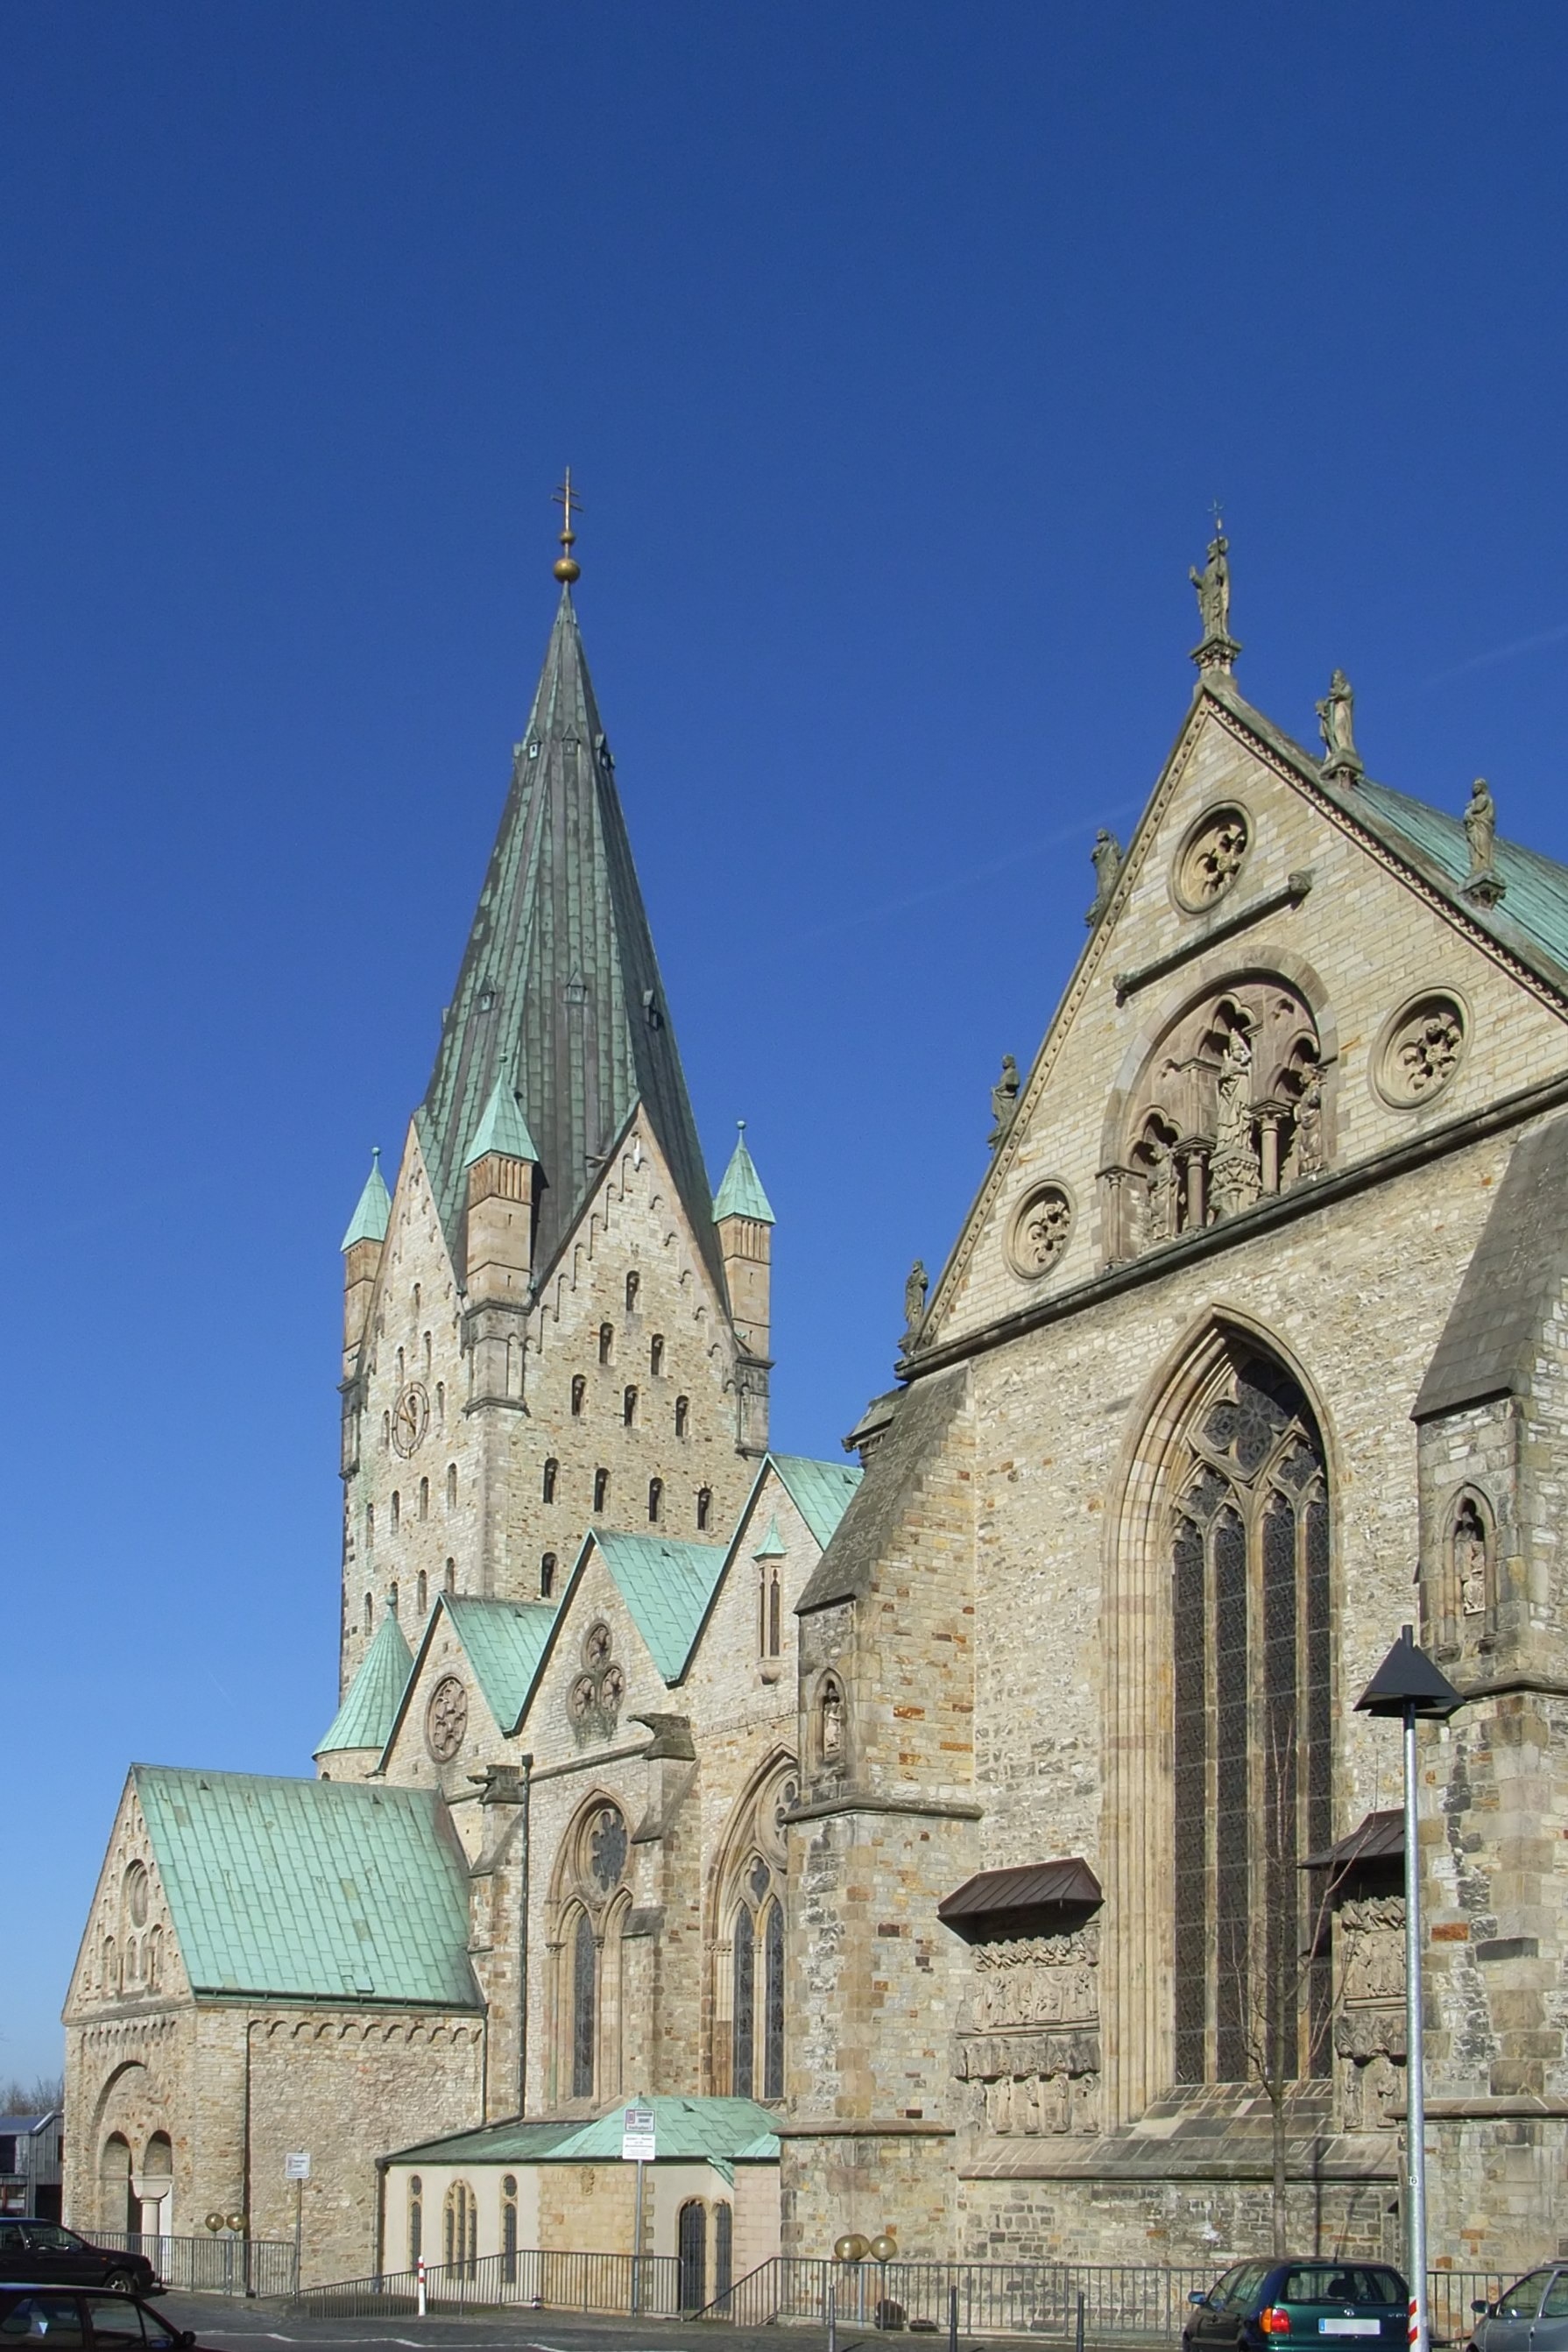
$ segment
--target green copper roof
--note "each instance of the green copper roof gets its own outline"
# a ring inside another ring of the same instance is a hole
[[[554,1602],[514,1602],[470,1596],[443,1595],[440,1605],[446,1610],[498,1725],[507,1734],[517,1728],[528,1703],[557,1613]]]
[[[465,1866],[433,1792],[349,1783],[137,1766],[132,1771],[191,1984],[198,1993],[410,2003],[469,2011],[482,2006],[468,1958],[468,1920]]]
[[[344,1252],[360,1240],[384,1241],[390,1216],[390,1197],[380,1170],[380,1153],[377,1146],[373,1151],[372,1166],[341,1246]]]
[[[742,1120],[740,1134],[713,1208],[714,1221],[736,1214],[771,1224],[776,1222],[745,1143]]]
[[[753,1552],[752,1557],[758,1559],[783,1557],[787,1550],[779,1533],[776,1517],[770,1519],[769,1525],[762,1541]]]
[[[517,1159],[537,1161],[539,1155],[530,1134],[516,1095],[504,1076],[498,1078],[476,1131],[463,1158],[465,1169],[492,1152]]]
[[[460,1263],[464,1153],[503,1074],[518,1094],[545,1180],[535,1241],[535,1268],[542,1275],[574,1223],[607,1153],[640,1098],[717,1283],[721,1273],[711,1227],[710,1193],[619,799],[570,595],[563,593],[425,1100],[417,1115],[418,1132],[448,1245]]]
[[[805,1457],[772,1454],[768,1456],[816,1541],[826,1549],[864,1474],[858,1465],[823,1462]]]
[[[723,1567],[727,1547],[595,1529],[591,1536],[643,1637],[663,1679],[671,1685],[680,1680]]]
[[[1559,963],[1568,963],[1568,869],[1536,852],[1498,837],[1491,864],[1506,886],[1504,898],[1495,909],[1471,909],[1490,928],[1501,928],[1493,917],[1520,928]],[[1350,796],[1393,824],[1438,866],[1456,889],[1462,891],[1470,878],[1469,850],[1461,818],[1439,811],[1391,788],[1366,780]]]
[[[315,1752],[318,1757],[336,1751],[383,1747],[392,1728],[412,1667],[414,1658],[389,1602],[336,1716]]]
[[[750,2099],[731,2097],[682,2097],[658,2095],[621,2102],[603,2116],[584,2123],[528,2123],[521,2119],[421,2144],[398,2152],[394,2162],[426,2164],[559,2163],[619,2161],[625,2105],[634,2104],[653,2110],[658,2162],[708,2161],[731,2179],[733,2161],[777,2159],[778,2145],[773,2112]]]

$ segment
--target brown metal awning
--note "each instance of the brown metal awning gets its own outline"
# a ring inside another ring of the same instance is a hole
[[[977,1873],[938,1905],[938,1918],[968,1942],[990,1940],[1005,1936],[1021,1936],[1075,1923],[1062,1915],[1082,1916],[1102,1903],[1102,1890],[1093,1869],[1079,1856]]]
[[[1405,1822],[1401,1808],[1368,1812],[1355,1828],[1321,1853],[1309,1858],[1300,1867],[1310,1869],[1331,1867],[1341,1868],[1383,1861],[1403,1861],[1405,1851]]]

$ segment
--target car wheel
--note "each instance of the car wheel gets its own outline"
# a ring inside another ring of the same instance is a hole
[[[130,2273],[121,2268],[110,2272],[102,2282],[104,2289],[111,2293],[130,2295],[134,2290],[134,2283]]]

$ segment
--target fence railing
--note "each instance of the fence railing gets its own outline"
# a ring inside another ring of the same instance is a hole
[[[1197,2266],[1101,2265],[1069,2263],[839,2263],[822,2259],[778,2257],[759,2266],[707,2305],[700,2316],[749,2328],[789,2319],[826,2325],[830,2287],[839,2325],[859,2327],[947,2331],[953,2295],[957,2296],[957,2326],[962,2336],[1014,2334],[1076,2338],[1081,2297],[1085,2336],[1089,2343],[1179,2338],[1192,2294],[1208,2290],[1224,2263]],[[1496,2273],[1443,2270],[1428,2273],[1429,2320],[1435,2341],[1464,2344],[1471,2328],[1471,2302],[1495,2298],[1506,2282]]]
[[[426,2307],[447,2315],[513,2305],[624,2315],[678,2316],[687,2307],[681,2302],[681,2264],[677,2257],[521,2249],[458,2263],[426,2266],[424,2284]],[[298,2298],[299,2308],[308,2316],[391,2316],[415,2314],[418,2302],[418,2273],[409,2270],[302,2290]]]
[[[218,2293],[233,2295],[290,2296],[298,2290],[296,2250],[291,2242],[241,2239],[228,2234],[189,2237],[97,2231],[91,2242],[112,2251],[145,2255],[162,2283],[171,2290]]]
[[[821,2258],[774,2257],[703,2305],[696,2276],[675,2256],[520,2250],[460,2263],[426,2266],[424,2284],[426,2310],[448,2315],[507,2306],[654,2317],[690,2315],[751,2329],[786,2320],[826,2325],[830,2297],[840,2327],[946,2333],[954,2294],[960,2334],[969,2338],[1010,2334],[1075,2340],[1081,2297],[1085,2339],[1089,2344],[1176,2342],[1188,2310],[1190,2294],[1209,2289],[1223,2265],[1109,2265],[1045,2263],[837,2263]],[[309,2317],[405,2317],[418,2311],[419,2284],[416,2271],[408,2270],[302,2290],[295,2307]],[[1508,2281],[1498,2273],[1437,2270],[1427,2280],[1434,2342],[1463,2346],[1472,2325],[1471,2302],[1495,2299]],[[292,2263],[292,2246],[250,2247],[249,2252],[285,2253]],[[252,2293],[290,2292],[255,2285]]]

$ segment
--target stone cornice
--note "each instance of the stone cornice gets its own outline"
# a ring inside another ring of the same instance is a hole
[[[779,2118],[772,2126],[776,2136],[782,2138],[828,2138],[835,2137],[870,2138],[907,2137],[955,2137],[956,2127],[938,2121],[914,2117],[872,2117],[849,2119],[832,2117],[792,2119]]]
[[[1304,1181],[1220,1223],[1194,1230],[1061,1292],[1034,1300],[969,1332],[901,1358],[896,1368],[900,1377],[911,1382],[1005,1345],[1026,1333],[1084,1312],[1113,1297],[1352,1197],[1370,1187],[1422,1168],[1568,1103],[1568,1074],[1562,1074],[1519,1091],[1463,1118],[1337,1171]]]
[[[1214,919],[1163,954],[1142,965],[1113,975],[1113,984],[1119,1003],[1199,956],[1209,948],[1237,935],[1272,914],[1300,904],[1310,892],[1315,877],[1310,868],[1290,872],[1283,884]]]
[[[848,1788],[831,1797],[810,1801],[787,1810],[782,1817],[785,1825],[852,1812],[915,1816],[974,1821],[984,1819],[984,1807],[969,1801],[934,1798],[883,1796],[864,1788]]]

